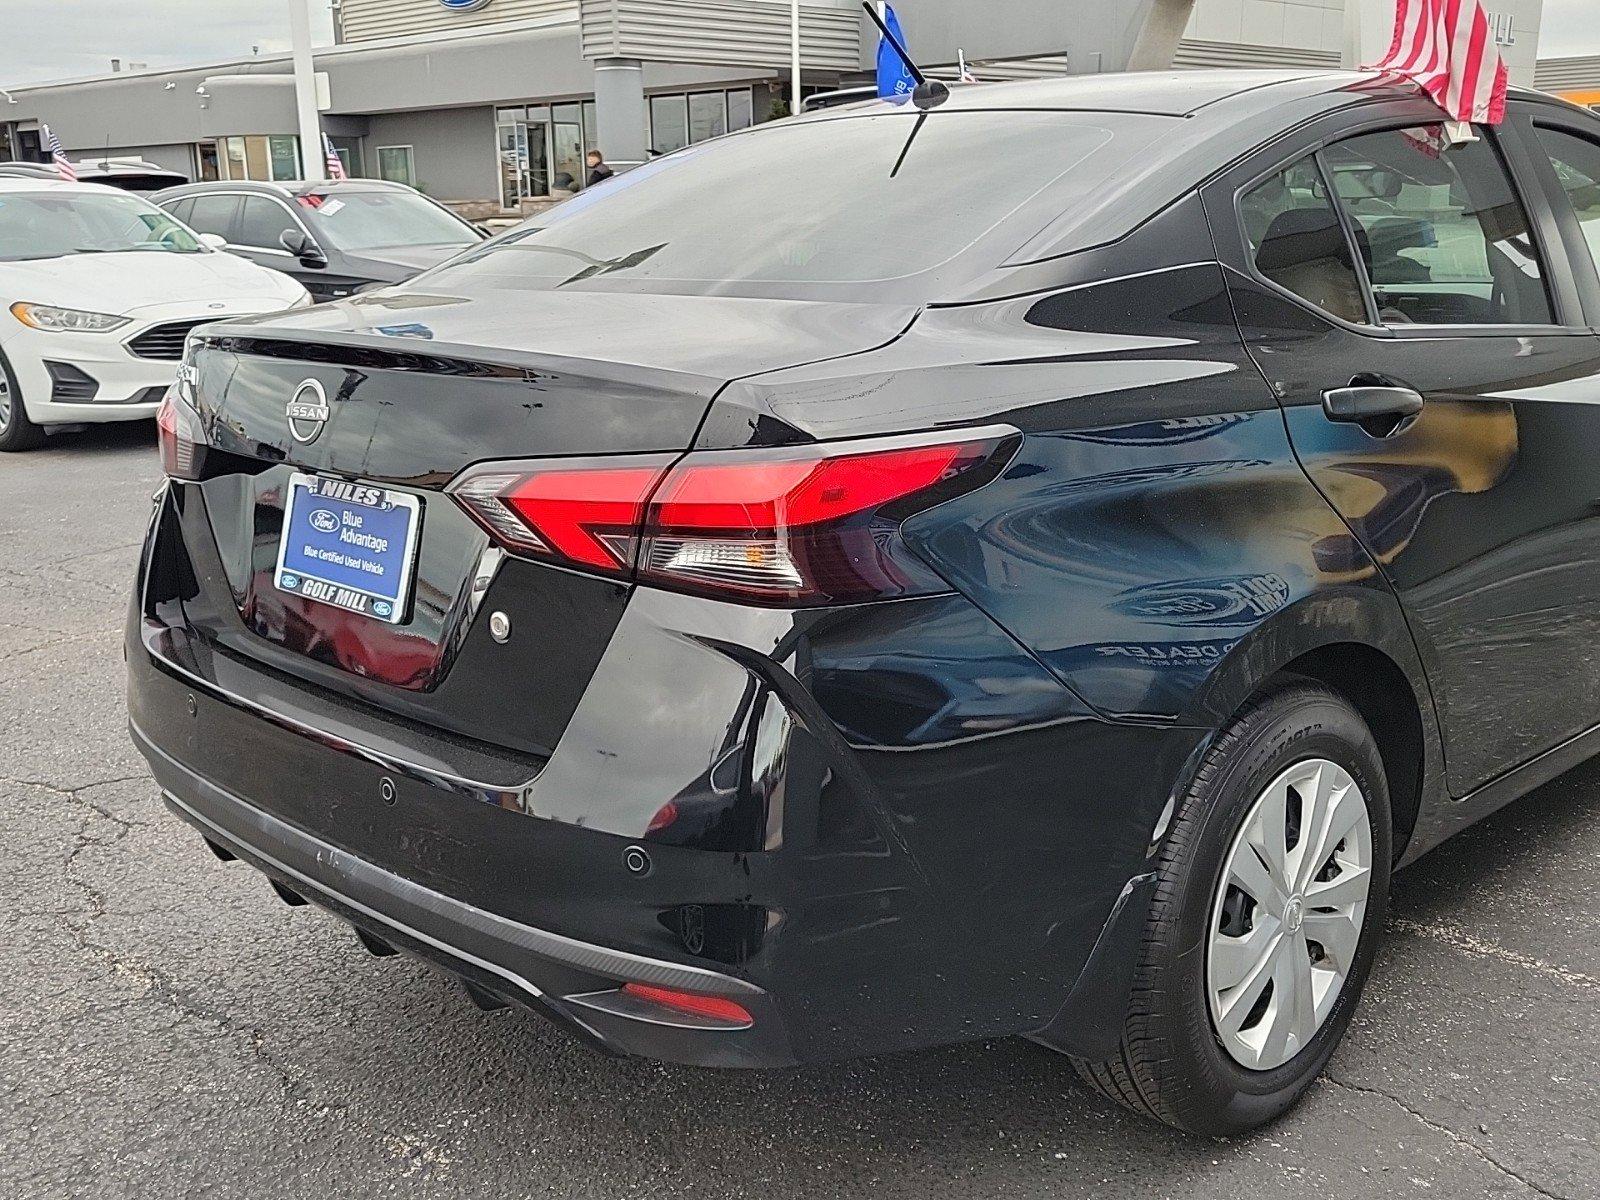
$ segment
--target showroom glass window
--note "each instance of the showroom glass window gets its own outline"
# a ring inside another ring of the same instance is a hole
[[[581,186],[586,173],[582,107],[579,103],[553,105],[551,109],[552,119],[552,190],[559,192],[576,192]]]
[[[1362,287],[1347,240],[1315,159],[1309,156],[1257,184],[1240,198],[1240,214],[1255,266],[1262,276],[1320,309],[1353,324],[1368,321]]]
[[[415,173],[412,146],[381,146],[377,150],[378,177],[387,181],[415,187]]]
[[[689,142],[687,99],[684,95],[651,96],[650,103],[651,129],[651,151],[658,155],[664,155],[687,146]]]
[[[1555,169],[1563,190],[1572,206],[1596,263],[1600,266],[1600,146],[1582,137],[1550,128],[1538,127],[1537,134]]]
[[[650,100],[651,148],[656,154],[664,154],[729,132],[747,128],[753,123],[753,92],[749,87],[714,91],[652,96]]]
[[[298,157],[298,138],[292,135],[249,135],[227,137],[219,140],[217,150],[220,175],[231,180],[272,181],[297,180],[301,174]]]
[[[1554,320],[1531,223],[1489,138],[1448,146],[1438,125],[1368,133],[1330,146],[1323,158],[1336,195],[1351,219],[1370,280],[1379,318],[1385,324],[1473,325],[1486,324],[1544,325]]]

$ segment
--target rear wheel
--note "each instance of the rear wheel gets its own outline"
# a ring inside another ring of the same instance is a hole
[[[28,450],[40,444],[44,437],[43,430],[28,417],[16,379],[5,356],[0,353],[0,452]]]
[[[1218,1137],[1240,1133],[1277,1117],[1297,1101],[1326,1063],[1347,1026],[1368,973],[1386,908],[1391,850],[1391,826],[1387,784],[1376,742],[1356,711],[1338,695],[1316,684],[1292,681],[1254,699],[1216,739],[1175,815],[1165,846],[1120,1052],[1108,1062],[1076,1062],[1080,1074],[1097,1089],[1130,1108],[1192,1132]]]

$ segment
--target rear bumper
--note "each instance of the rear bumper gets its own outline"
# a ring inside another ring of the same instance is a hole
[[[166,495],[157,509],[126,641],[133,734],[177,813],[223,849],[382,941],[441,963],[475,985],[550,1015],[594,1044],[619,1052],[704,1065],[778,1066],[1022,1033],[1089,1057],[1114,1049],[1148,903],[1153,832],[1207,733],[1113,722],[1096,717],[979,611],[956,595],[801,614],[742,609],[639,588],[630,596],[549,755],[519,758],[370,702],[372,687],[340,693],[243,629],[216,560],[183,550],[208,538],[192,495]],[[630,980],[733,999],[752,1015],[749,1028],[706,1028],[627,1005],[616,989]],[[505,691],[506,670],[475,666],[490,636],[476,623],[467,632],[450,679]],[[516,628],[534,628],[539,614],[515,608],[529,579],[502,573],[483,605],[509,608]],[[659,830],[652,817],[670,801],[678,815]],[[555,652],[549,643],[530,643],[529,664]],[[644,870],[629,867],[636,847],[649,856]]]
[[[290,892],[341,917],[384,944],[436,963],[470,983],[479,995],[505,999],[545,1015],[600,1050],[708,1066],[741,1067],[790,1065],[795,1061],[775,1007],[762,989],[744,980],[689,965],[630,954],[556,934],[498,916],[386,870],[302,831],[212,784],[169,756],[133,725],[132,740],[149,761],[171,812],[195,828],[213,848],[251,865]],[[735,999],[754,1019],[748,1028],[629,1002],[616,991],[625,981]]]

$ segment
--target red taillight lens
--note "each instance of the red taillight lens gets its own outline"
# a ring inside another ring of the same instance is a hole
[[[631,575],[646,503],[673,459],[670,455],[625,458],[488,464],[472,469],[450,487],[455,497],[490,533],[509,548],[585,569],[610,574]]]
[[[678,589],[780,606],[820,605],[922,594],[947,586],[903,546],[898,529],[910,515],[986,483],[1002,470],[1019,436],[1008,430],[954,441],[928,435],[891,443],[852,442],[775,449],[691,452],[674,463],[665,456],[488,464],[472,469],[449,489],[492,535],[510,548],[586,570],[622,575]]]
[[[176,479],[193,481],[200,478],[200,469],[205,447],[199,432],[199,417],[170,390],[164,397],[157,414],[157,426],[162,466],[166,475]]]
[[[754,1024],[751,1015],[741,1004],[724,998],[686,992],[637,983],[626,983],[621,989],[624,993],[670,1009],[743,1025]]]
[[[674,467],[653,498],[646,519],[646,542],[639,564],[640,579],[681,587],[721,592],[766,603],[803,605],[905,596],[944,586],[899,543],[898,528],[908,516],[968,488],[958,477],[992,460],[1003,438],[865,449],[850,443],[769,451],[703,452],[687,456]]]

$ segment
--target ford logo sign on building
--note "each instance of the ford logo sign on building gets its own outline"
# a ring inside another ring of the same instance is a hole
[[[455,12],[466,12],[475,11],[486,7],[490,0],[439,0],[440,5]]]

